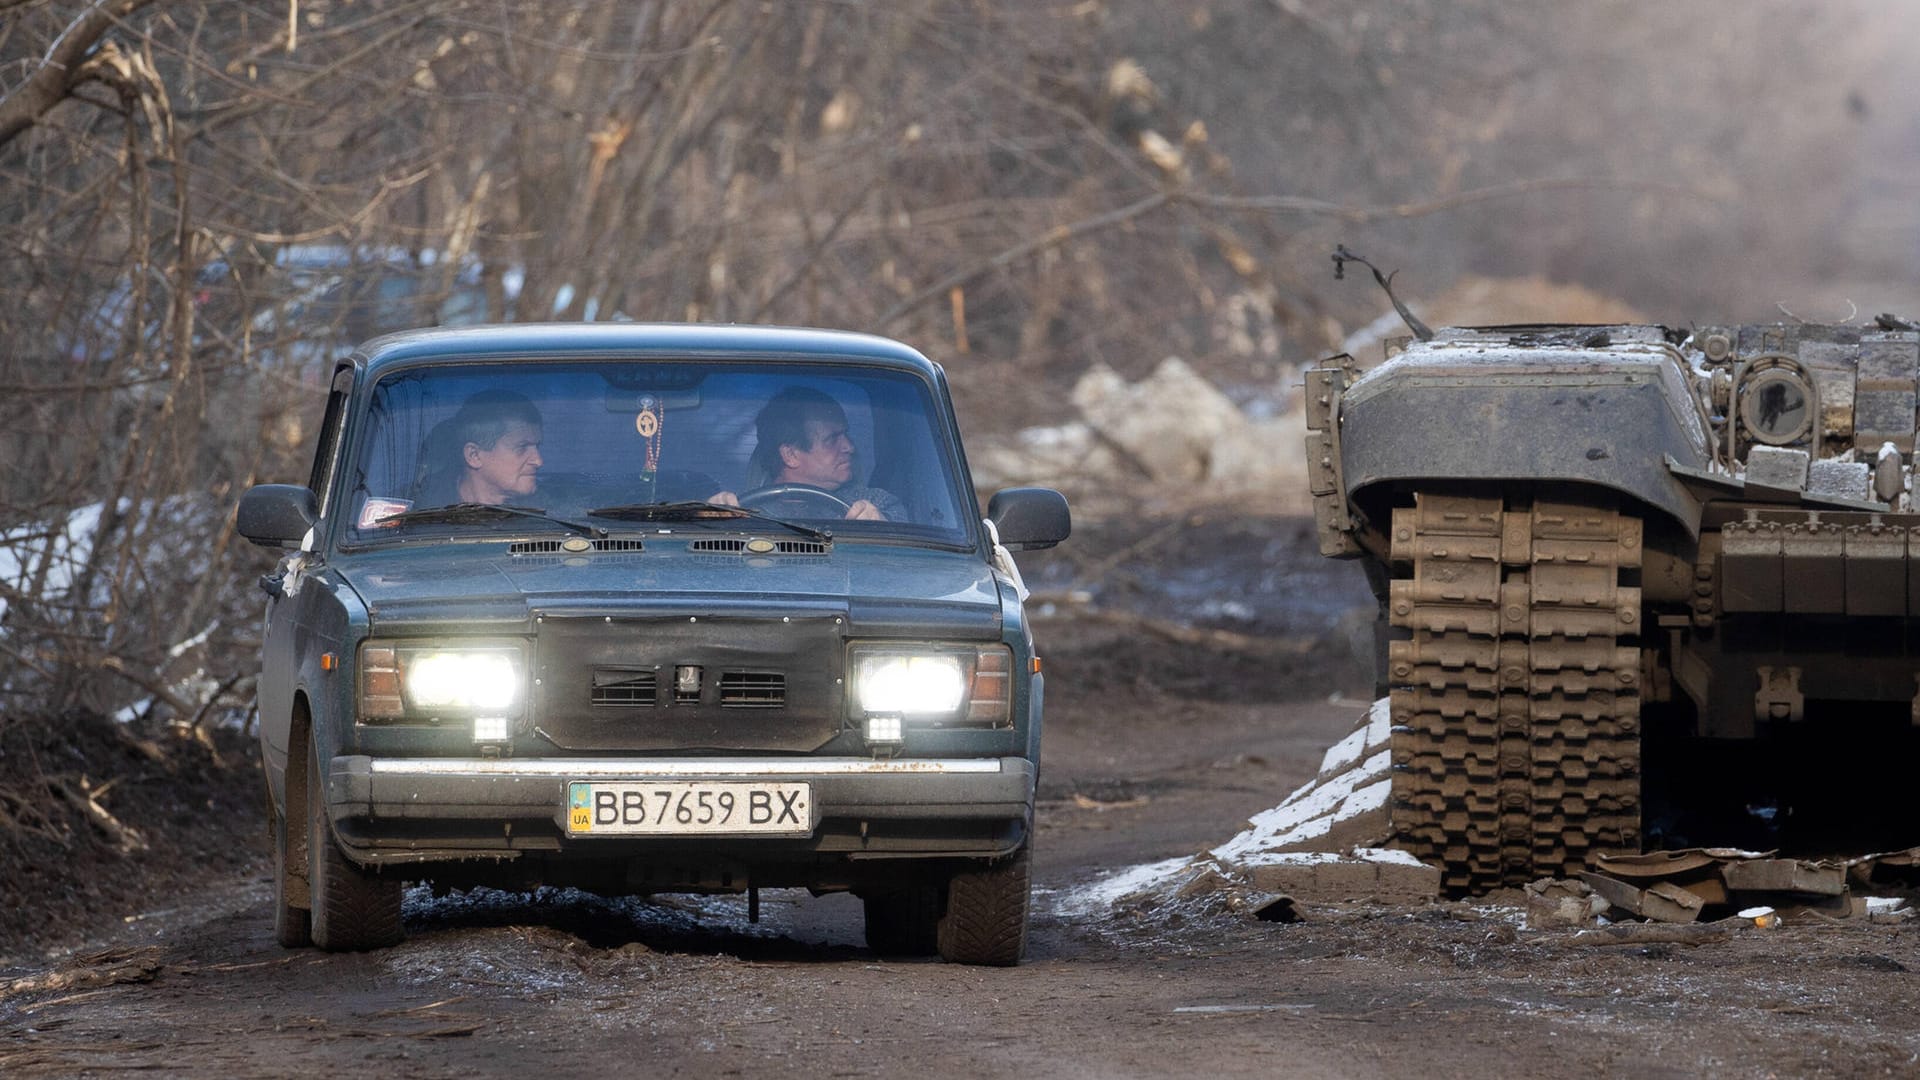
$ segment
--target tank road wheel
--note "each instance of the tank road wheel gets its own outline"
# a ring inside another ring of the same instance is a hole
[[[873,952],[885,956],[932,956],[938,951],[938,932],[945,890],[944,885],[920,884],[897,889],[869,893],[863,896],[866,941]]]
[[[1025,952],[1030,904],[1031,839],[1017,853],[983,868],[956,872],[949,882],[946,913],[938,922],[937,951],[948,962],[977,965],[1014,966],[1021,960]]]
[[[1641,522],[1612,508],[1581,501],[1529,500],[1420,492],[1413,507],[1395,509],[1391,537],[1390,619],[1411,637],[1390,644],[1388,667],[1393,734],[1393,819],[1397,843],[1442,868],[1443,885],[1451,894],[1472,893],[1583,869],[1590,854],[1639,849],[1638,649],[1640,590],[1629,584],[1640,566]]]
[[[372,874],[352,862],[336,843],[328,816],[317,750],[308,755],[306,799],[307,804],[311,938],[314,945],[325,951],[359,951],[391,946],[402,941],[402,890],[399,878]]]

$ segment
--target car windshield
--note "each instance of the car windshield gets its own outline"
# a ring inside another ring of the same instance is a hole
[[[946,426],[927,382],[913,373],[852,363],[758,363],[682,360],[583,360],[415,366],[384,377],[373,389],[348,485],[347,536],[352,542],[536,529],[641,529],[680,528],[766,531],[772,518],[842,537],[893,538],[951,544],[968,542],[964,495]],[[493,506],[540,513],[483,512]]]

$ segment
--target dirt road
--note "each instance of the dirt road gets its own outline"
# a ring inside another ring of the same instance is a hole
[[[1135,606],[1119,604],[1124,565],[1104,562],[1106,616],[1045,621],[1050,676],[1077,692],[1050,694],[1037,849],[1038,910],[1028,964],[1009,971],[878,960],[863,948],[856,901],[769,892],[758,926],[737,897],[606,901],[577,894],[408,896],[406,945],[363,956],[283,951],[271,942],[264,842],[242,871],[219,869],[194,894],[158,896],[140,917],[93,927],[60,956],[0,971],[0,1076],[106,1075],[287,1076],[372,1067],[382,1076],[1048,1076],[1920,1076],[1920,931],[1904,925],[1790,922],[1777,930],[1740,929],[1715,944],[1592,947],[1570,943],[1565,932],[1527,930],[1511,904],[1310,907],[1291,925],[1169,904],[1150,913],[1086,910],[1084,886],[1110,871],[1215,845],[1310,775],[1323,748],[1353,723],[1363,697],[1326,701],[1326,684],[1348,681],[1337,639],[1339,579],[1234,582],[1233,593],[1256,610],[1266,596],[1316,590],[1323,617],[1284,627],[1253,610],[1240,635],[1207,640],[1148,620],[1162,598],[1134,579]],[[1244,536],[1199,526],[1229,551]],[[1057,567],[1034,578],[1073,585],[1075,575]]]
[[[1192,706],[1157,700],[1129,715],[1063,710],[1050,734],[1037,875],[1042,892],[1030,963],[1010,971],[876,960],[860,946],[859,906],[843,897],[769,896],[757,927],[734,898],[611,902],[578,895],[409,897],[407,945],[367,956],[283,951],[271,943],[264,875],[219,883],[178,907],[98,937],[93,950],[0,980],[24,988],[0,997],[0,1073],[12,1076],[106,1075],[141,1069],[162,1074],[276,1077],[372,1065],[388,1076],[551,1075],[1126,1076],[1913,1075],[1920,1067],[1920,957],[1915,932],[1898,926],[1792,925],[1711,945],[1592,948],[1561,943],[1565,935],[1517,929],[1518,911],[1492,906],[1310,908],[1305,921],[1284,926],[1226,915],[1070,916],[1075,888],[1112,867],[1182,854],[1218,840],[1305,775],[1318,748],[1352,721],[1352,703]]]

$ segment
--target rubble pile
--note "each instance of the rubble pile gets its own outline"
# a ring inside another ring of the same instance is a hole
[[[1187,859],[1175,859],[1122,870],[1084,889],[1062,909],[1147,908],[1205,898],[1220,899],[1228,909],[1261,912],[1282,901],[1291,914],[1294,902],[1333,903],[1362,900],[1416,904],[1440,899],[1440,870],[1392,847],[1388,803],[1391,781],[1389,702],[1381,698],[1354,729],[1325,752],[1317,775],[1276,806],[1253,817],[1238,836]],[[1905,919],[1913,913],[1902,899],[1866,895],[1872,889],[1920,884],[1920,848],[1845,860],[1807,860],[1723,847],[1597,857],[1594,868],[1575,879],[1541,879],[1523,890],[1528,924],[1535,928],[1585,926],[1635,920],[1678,925],[1740,916],[1764,927],[1808,917],[1870,920]]]
[[[1107,366],[1097,365],[1080,378],[1070,396],[1078,416],[1059,425],[1022,429],[1009,439],[977,440],[970,461],[978,487],[1041,483],[1076,492],[1123,486],[1179,493],[1204,484],[1210,496],[1257,497],[1273,501],[1275,510],[1304,508],[1304,421],[1296,386],[1274,388],[1291,399],[1289,408],[1274,417],[1256,419],[1184,361],[1170,356],[1143,380],[1132,384]]]
[[[1762,926],[1809,915],[1830,919],[1904,917],[1911,913],[1902,899],[1859,894],[1872,886],[1912,880],[1920,864],[1920,848],[1847,860],[1808,860],[1777,857],[1777,853],[1718,848],[1693,848],[1634,855],[1596,857],[1596,870],[1581,873],[1577,880],[1542,880],[1526,887],[1529,921],[1538,925],[1573,925],[1596,922],[1602,915],[1614,921],[1631,918],[1666,923],[1688,923],[1731,915],[1756,919]]]
[[[1185,899],[1216,893],[1228,894],[1230,907],[1249,901],[1259,908],[1279,896],[1319,903],[1367,899],[1414,904],[1439,898],[1439,871],[1406,853],[1383,846],[1390,834],[1387,800],[1390,787],[1389,717],[1386,699],[1374,702],[1359,726],[1325,752],[1318,775],[1274,807],[1251,818],[1246,829],[1223,844],[1188,859],[1170,860],[1115,873],[1084,892],[1082,906],[1144,906],[1164,898]]]

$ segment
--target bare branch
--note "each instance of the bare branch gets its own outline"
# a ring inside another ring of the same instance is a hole
[[[70,23],[53,42],[33,74],[22,84],[0,101],[0,147],[4,147],[41,120],[45,115],[71,95],[76,86],[87,77],[82,64],[115,25],[130,14],[150,4],[155,0],[97,0]]]
[[[913,309],[933,298],[945,296],[953,287],[965,284],[985,274],[1004,267],[1047,249],[1056,248],[1082,237],[1129,222],[1169,203],[1173,195],[1164,191],[1155,193],[1120,208],[1066,225],[1055,226],[1036,238],[1004,250],[980,262],[958,270],[902,300],[883,312],[874,322],[878,328],[885,329]]]
[[[1180,198],[1193,204],[1219,210],[1301,214],[1330,217],[1352,223],[1367,223],[1381,220],[1417,218],[1476,203],[1550,191],[1585,190],[1607,190],[1655,193],[1711,202],[1720,201],[1715,195],[1701,188],[1650,181],[1618,180],[1584,177],[1530,179],[1489,186],[1434,199],[1380,206],[1353,206],[1313,198],[1293,196],[1243,196],[1213,195],[1200,192],[1183,192]]]

